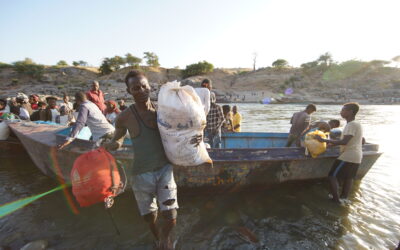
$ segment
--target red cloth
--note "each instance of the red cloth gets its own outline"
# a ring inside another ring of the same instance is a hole
[[[104,95],[102,91],[101,90],[97,91],[95,91],[91,90],[87,92],[86,95],[89,101],[90,101],[97,105],[102,112],[104,113],[106,109],[104,98]]]
[[[35,103],[31,104],[32,111],[33,110],[38,110],[38,104],[36,103]]]

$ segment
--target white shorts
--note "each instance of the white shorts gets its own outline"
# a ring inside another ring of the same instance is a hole
[[[131,184],[140,213],[142,216],[158,210],[165,211],[179,208],[177,200],[177,187],[174,178],[173,172],[173,168],[169,163],[159,170],[151,172],[148,172],[130,177]],[[163,202],[173,199],[176,201],[170,205],[164,205]]]

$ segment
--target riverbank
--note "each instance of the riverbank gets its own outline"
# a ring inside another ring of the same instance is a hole
[[[221,103],[300,103],[339,104],[351,101],[356,101],[362,104],[400,104],[400,70],[396,68],[368,68],[350,75],[337,77],[329,75],[329,71],[323,72],[319,71],[307,72],[298,68],[282,69],[266,68],[253,71],[249,69],[215,69],[212,73],[182,79],[180,69],[155,68],[144,67],[140,69],[146,72],[153,91],[151,98],[155,101],[160,86],[168,81],[178,80],[185,84],[195,87],[199,87],[202,80],[208,77],[213,83],[213,90],[217,96],[217,101]],[[46,67],[43,76],[39,79],[16,73],[12,68],[0,68],[0,97],[8,97],[15,96],[19,91],[28,94],[34,93],[44,95],[52,95],[61,97],[63,92],[73,96],[76,91],[88,91],[91,81],[98,80],[105,95],[106,99],[131,99],[130,95],[126,91],[124,76],[133,67],[127,67],[107,75],[100,76],[96,68],[74,67]]]

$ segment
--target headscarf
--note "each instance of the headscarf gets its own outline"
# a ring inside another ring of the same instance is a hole
[[[31,98],[32,97],[37,104],[40,100],[39,96],[35,94],[33,94],[28,97]]]
[[[29,100],[28,96],[23,93],[17,93],[17,97],[16,95],[17,102],[24,103],[28,103],[29,101]]]
[[[111,111],[107,111],[107,113],[111,113],[116,112],[114,113],[119,114],[120,112],[120,110],[119,110],[116,102],[112,100],[109,100],[108,102],[107,100],[105,104],[107,105],[108,104],[112,107],[112,111],[110,112]]]

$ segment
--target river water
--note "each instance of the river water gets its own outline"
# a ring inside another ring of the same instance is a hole
[[[347,249],[394,249],[400,241],[400,195],[399,142],[400,106],[362,106],[358,118],[364,127],[364,133],[367,141],[380,144],[380,148],[384,153],[361,182],[356,182],[351,193],[350,203],[344,206],[338,206],[329,201],[327,183],[323,181],[282,185],[271,190],[249,193],[238,193],[190,197],[192,196],[179,197],[180,207],[177,227],[174,233],[178,249]],[[0,246],[16,249],[31,241],[38,240],[48,240],[50,249],[152,249],[152,237],[138,213],[132,192],[127,192],[117,199],[112,211],[115,222],[122,234],[117,235],[109,216],[101,205],[80,209],[77,215],[73,213],[62,192],[56,192],[39,200],[0,219]],[[0,159],[0,205],[49,190],[59,184],[40,173],[27,157],[10,157]],[[304,109],[304,105],[280,105],[238,104],[243,117],[243,131],[274,132],[288,132],[291,113]],[[318,112],[313,115],[313,120],[326,119],[338,119],[341,106],[335,105],[318,105]]]

